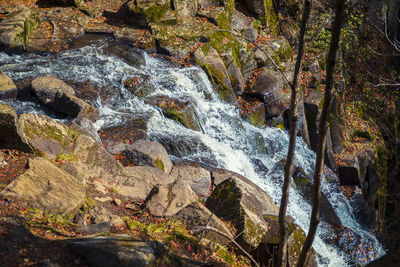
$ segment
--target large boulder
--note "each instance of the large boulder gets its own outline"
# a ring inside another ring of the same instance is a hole
[[[198,131],[200,130],[200,123],[198,119],[192,104],[187,100],[171,98],[164,96],[155,96],[149,98],[145,100],[146,103],[160,107],[165,117],[169,118],[178,122],[184,126],[190,129]]]
[[[265,219],[268,226],[268,232],[264,237],[261,244],[252,254],[255,259],[260,262],[260,265],[267,266],[269,262],[277,260],[274,251],[275,250],[279,249],[279,241],[280,237],[278,216],[267,216],[263,219]],[[299,226],[294,223],[292,218],[288,216],[287,221],[287,232],[288,236],[287,243],[287,258],[288,266],[295,266],[298,260],[304,242],[306,238],[306,236],[304,232]],[[311,249],[307,262],[305,265],[306,266],[318,267],[316,255],[314,249]]]
[[[253,42],[257,39],[258,35],[258,26],[257,22],[254,18],[248,17],[241,13],[235,10],[232,15],[232,20],[233,28],[240,33],[240,34],[248,39]]]
[[[173,4],[178,17],[193,17],[197,14],[198,8],[198,0],[173,0]]]
[[[219,231],[232,238],[233,237],[226,225],[217,217],[214,215],[203,205],[197,202],[195,202],[187,206],[174,215],[172,218],[179,221],[183,223],[188,230],[192,230],[200,236],[203,234],[202,227],[206,227],[206,226],[214,228]],[[204,230],[204,238],[210,240],[223,246],[227,245],[231,240],[217,233],[210,230]]]
[[[189,165],[183,165],[179,166],[174,166],[170,176],[177,177],[177,179],[181,179],[185,180],[200,199],[205,200],[210,193],[210,189],[212,184],[211,175],[209,171],[199,166]]]
[[[71,131],[69,127],[55,120],[43,115],[33,114],[22,114],[19,119],[22,131],[31,147],[40,155],[50,159],[53,159],[62,154],[69,154],[70,150],[71,139],[75,138],[77,134],[75,131]]]
[[[123,167],[112,155],[107,152],[102,143],[98,142],[93,138],[86,135],[80,134],[75,140],[71,151],[75,160],[84,163],[84,165],[88,167],[87,176],[95,178],[96,177],[101,177],[104,182],[108,182],[117,180],[120,176],[124,177],[126,176]]]
[[[125,175],[121,176],[117,179],[115,184],[112,185],[115,190],[120,194],[128,197],[140,200],[144,200],[149,194],[153,188],[157,185],[164,185],[169,184],[175,181],[175,177],[150,166],[136,166],[132,167],[125,167]]]
[[[251,182],[246,179],[242,179],[235,177],[230,178],[217,185],[211,195],[207,200],[206,205],[215,215],[231,223],[239,233],[243,233],[236,239],[246,250],[251,251],[258,247],[267,231],[268,227],[264,221],[263,216],[268,215],[278,215],[278,208],[273,202],[271,198],[261,189]]]
[[[146,199],[145,205],[147,210],[152,214],[156,216],[172,216],[187,206],[197,201],[197,197],[188,184],[188,183],[183,180],[179,179],[173,183],[165,185],[156,185],[152,190]]]
[[[37,14],[27,7],[23,5],[19,5],[18,7],[12,8],[6,10],[6,14],[0,22],[0,48],[25,48],[28,41],[29,35],[38,23],[38,18]]]
[[[88,104],[84,101],[76,97],[74,89],[65,83],[58,79],[50,75],[46,75],[40,77],[33,80],[31,86],[34,97],[38,99],[38,101],[47,106],[51,107],[53,110],[62,114],[73,118],[78,117],[85,117],[95,122],[99,117],[99,111],[95,108]]]
[[[154,141],[140,140],[128,146],[122,153],[125,157],[128,162],[137,165],[149,165],[154,167],[166,173],[170,173],[172,169],[172,163],[165,148],[159,143]]]
[[[171,4],[171,0],[164,0],[160,1],[152,0],[137,0],[133,1],[129,1],[127,4],[129,14],[128,21],[132,24],[136,26],[143,27],[149,27],[149,23],[153,22],[157,22],[164,18],[166,14],[170,8]]]
[[[207,72],[216,91],[220,96],[223,100],[229,103],[235,103],[236,101],[235,96],[229,76],[228,72],[224,63],[219,54],[216,50],[212,48],[206,49],[200,48],[196,50],[194,54],[196,62]]]
[[[282,91],[282,85],[276,74],[266,69],[264,69],[257,77],[256,81],[253,86],[246,87],[245,94],[246,95],[259,98],[260,100],[264,102],[266,111],[266,117],[269,118],[278,116],[284,112],[284,106],[282,100],[281,89]]]
[[[264,2],[266,2],[263,0],[248,0],[244,1],[248,9],[252,12],[258,15],[266,15],[266,10]]]
[[[16,97],[17,93],[17,88],[13,81],[12,82],[11,78],[1,71],[0,72],[0,98],[3,98]]]
[[[10,106],[0,103],[0,148],[17,149],[28,152],[33,152],[24,134],[21,129],[19,122],[18,117],[14,109]]]
[[[43,158],[37,158],[33,159],[30,159],[28,165],[28,170],[26,171],[1,191],[0,194],[3,197],[16,197],[28,201],[40,209],[50,211],[66,214],[71,213],[77,210],[83,201],[85,196],[85,188],[84,183],[59,168],[49,161]]]
[[[249,122],[253,125],[257,127],[261,127],[265,124],[266,118],[265,107],[264,103],[255,98],[243,98],[243,101],[239,101],[239,106],[241,109],[241,115]]]
[[[303,198],[311,205],[311,201],[312,195],[313,184],[309,176],[305,173],[303,169],[296,167],[292,175],[294,183],[298,191]],[[321,193],[320,210],[321,218],[330,224],[334,226],[342,225],[339,218],[336,214],[334,210],[332,205],[324,193]]]
[[[154,241],[145,241],[126,235],[113,235],[111,236],[102,236],[87,238],[78,238],[66,240],[68,245],[76,255],[84,260],[88,265],[93,266],[105,267],[116,266],[126,267],[131,266],[156,266],[156,248],[162,245]]]

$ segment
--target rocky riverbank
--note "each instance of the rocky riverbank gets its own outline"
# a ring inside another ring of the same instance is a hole
[[[248,179],[236,173],[203,164],[173,161],[163,145],[148,138],[146,120],[136,120],[129,123],[97,130],[93,125],[101,116],[94,99],[106,100],[108,96],[92,85],[73,80],[61,80],[51,75],[27,77],[14,81],[0,71],[0,99],[9,102],[27,100],[40,106],[47,115],[16,113],[10,105],[0,104],[0,190],[1,211],[0,227],[4,248],[9,245],[8,237],[17,242],[16,250],[1,250],[5,265],[14,260],[18,264],[47,264],[76,265],[110,266],[115,265],[248,265],[251,261],[235,254],[250,253],[256,261],[266,266],[273,259],[279,238],[277,219],[278,208],[269,195]],[[23,1],[17,7],[16,2],[8,1],[0,10],[0,46],[7,52],[55,53],[88,45],[91,39],[78,38],[90,33],[110,35],[117,42],[144,50],[151,55],[171,61],[180,66],[199,65],[207,74],[214,89],[205,98],[219,97],[225,102],[240,108],[242,118],[256,127],[276,127],[287,129],[288,78],[292,75],[294,56],[293,50],[297,28],[295,19],[301,7],[297,1],[279,10],[287,18],[278,21],[270,1],[217,1],[209,0],[187,1],[116,1]],[[353,153],[346,138],[349,134],[343,99],[337,94],[333,107],[326,152],[326,173],[334,179],[338,176],[358,210],[359,219],[366,227],[375,226],[378,220],[375,205],[379,183],[377,164],[373,153]],[[316,149],[319,108],[322,102],[321,85],[324,80],[323,64],[318,54],[307,59],[301,79],[306,92],[298,104],[299,117],[298,134],[312,150]],[[152,96],[152,89],[144,76],[133,76],[123,82],[124,87],[147,104],[158,107],[164,116],[194,131],[205,132],[192,102],[169,96]],[[327,197],[323,196],[322,216],[336,232],[330,241],[342,249],[351,251],[347,244],[351,237],[359,241],[353,246],[365,249],[360,255],[367,258],[374,253],[372,248],[365,247],[361,238],[344,228]],[[288,263],[295,263],[305,236],[303,230],[290,218]],[[310,199],[311,178],[301,168],[297,168],[293,176],[296,187],[305,199]],[[44,254],[40,246],[51,251],[53,242],[64,249],[54,250],[55,258]],[[359,142],[368,152],[373,144],[365,138]],[[318,265],[315,252],[309,262],[310,267]],[[233,237],[243,250],[231,245]],[[121,49],[116,52],[126,56],[127,52]],[[336,87],[344,86],[344,77]],[[261,163],[258,167],[265,170],[266,166]],[[364,262],[358,255],[356,261]]]

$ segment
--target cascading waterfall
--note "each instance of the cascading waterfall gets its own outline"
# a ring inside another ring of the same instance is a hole
[[[286,157],[288,142],[287,133],[277,128],[257,128],[242,120],[237,108],[221,101],[215,93],[205,73],[198,67],[181,68],[124,45],[117,45],[109,39],[105,38],[79,49],[65,51],[58,54],[40,55],[33,54],[11,55],[0,53],[0,69],[14,80],[38,76],[49,73],[63,80],[86,82],[98,86],[107,97],[103,98],[99,97],[92,104],[100,110],[101,118],[96,123],[96,127],[101,128],[129,123],[130,119],[145,115],[149,118],[148,131],[150,138],[160,141],[169,151],[174,160],[183,160],[194,161],[234,171],[243,175],[256,183],[268,193],[279,206],[283,176],[282,160]],[[375,236],[357,222],[351,206],[343,193],[336,179],[324,179],[322,190],[329,200],[344,227],[348,228],[350,233],[357,233],[365,245],[373,248],[373,253],[370,251],[360,255],[342,252],[336,247],[329,244],[327,240],[334,235],[330,225],[322,220],[314,244],[320,266],[346,266],[351,261],[364,264],[385,254],[384,249]],[[146,104],[143,99],[136,97],[128,90],[124,88],[123,82],[131,76],[144,77],[145,86],[151,88],[149,96],[160,95],[181,99],[189,100],[193,106],[202,128],[201,132],[188,129],[176,122],[164,117],[156,107]],[[288,214],[292,216],[297,224],[307,231],[312,207],[306,202],[292,183],[289,202]],[[315,159],[315,155],[300,138],[298,138],[294,163],[312,177]],[[38,105],[30,102],[19,102],[3,100],[15,108],[17,113],[42,112]]]

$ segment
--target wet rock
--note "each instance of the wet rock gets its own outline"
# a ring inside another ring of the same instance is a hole
[[[267,226],[263,219],[264,215],[278,215],[278,208],[267,194],[254,184],[245,178],[240,178],[236,175],[224,181],[216,186],[211,196],[207,199],[206,206],[211,211],[217,216],[231,223],[239,233],[243,233],[237,240],[246,250],[250,251],[256,249],[260,243],[267,230]]]
[[[311,205],[312,190],[313,186],[309,176],[305,173],[303,169],[297,167],[294,171],[292,177],[297,189],[306,201]],[[320,209],[321,219],[322,217],[325,221],[334,226],[341,225],[341,221],[340,221],[327,197],[326,197],[324,193],[321,193]]]
[[[145,140],[140,140],[130,145],[122,153],[128,162],[137,165],[147,165],[152,166],[166,173],[170,173],[172,169],[172,163],[165,148],[159,143],[157,142]]]
[[[70,95],[75,95],[75,92],[73,88],[67,84],[53,76],[49,74],[42,76],[37,78],[33,80],[31,84],[33,93],[38,100],[42,103],[46,104],[54,101],[56,97],[57,93],[64,93]]]
[[[172,0],[174,7],[178,17],[193,17],[197,14],[198,8],[198,0]]]
[[[197,197],[190,187],[188,183],[183,180],[179,179],[173,183],[165,185],[156,185],[151,191],[146,199],[145,206],[148,211],[152,214],[156,216],[172,216],[187,206],[197,201]]]
[[[53,160],[60,154],[68,154],[70,151],[71,138],[73,138],[73,134],[67,126],[55,120],[43,115],[33,114],[22,114],[19,119],[22,131],[31,147],[39,154]]]
[[[196,62],[207,72],[216,91],[220,96],[223,100],[229,103],[235,103],[236,101],[234,92],[229,77],[229,75],[224,63],[219,54],[214,48],[210,48],[208,52],[204,50],[203,52],[201,48],[196,50],[194,54]]]
[[[169,118],[178,122],[184,126],[190,129],[198,131],[200,130],[200,123],[198,119],[192,104],[190,102],[183,99],[177,99],[171,98],[164,96],[156,96],[145,99],[145,103],[157,106],[161,108],[165,117]]]
[[[32,81],[32,90],[34,97],[40,101],[43,104],[52,108],[53,110],[62,114],[73,118],[78,117],[85,117],[95,122],[99,117],[99,111],[95,108],[91,106],[84,101],[76,97],[74,89],[60,80],[50,75],[46,75],[41,77],[37,78]]]
[[[253,125],[257,127],[261,127],[265,124],[266,118],[265,107],[264,103],[256,99],[252,98],[247,98],[243,101],[245,101],[245,105],[250,105],[250,107],[242,111],[242,116]]]
[[[57,167],[49,161],[43,158],[29,159],[28,168],[25,172],[12,182],[0,192],[1,197],[16,197],[30,202],[34,205],[43,210],[67,214],[71,213],[78,209],[85,197],[85,188],[83,182],[79,181],[69,174]]]
[[[183,223],[188,230],[198,230],[206,226],[212,227],[224,233],[224,234],[233,238],[233,237],[229,230],[223,222],[209,211],[208,209],[201,204],[196,202],[187,206],[174,215],[172,218],[179,221]],[[204,238],[212,241],[224,246],[230,242],[230,240],[214,232],[210,231],[205,231]],[[201,236],[202,232],[201,230],[197,235]]]
[[[154,186],[158,184],[164,185],[174,182],[175,177],[150,166],[136,166],[132,167],[125,167],[125,175],[120,177],[113,186],[118,193],[122,195],[140,200],[144,200],[148,195]]]
[[[17,96],[17,88],[13,81],[12,82],[11,78],[1,71],[0,72],[0,99],[9,98],[13,98]]]
[[[27,7],[22,5],[14,8],[7,9],[7,13],[0,22],[0,48],[13,48],[22,49],[26,46],[30,32],[35,28],[38,23],[38,19],[37,14]]]
[[[210,172],[200,166],[183,165],[179,166],[174,166],[170,176],[176,177],[185,181],[186,181],[199,198],[205,201],[210,192],[211,184],[211,176]]]
[[[32,148],[30,147],[28,142],[23,131],[20,126],[19,122],[18,117],[13,108],[10,106],[0,103],[0,147],[2,148],[15,149],[19,149],[26,152],[33,152]]]
[[[76,255],[83,259],[88,264],[92,266],[99,266],[104,267],[119,266],[123,267],[134,266],[144,266],[155,265],[156,254],[155,250],[156,246],[160,246],[156,241],[143,241],[136,238],[133,238],[127,235],[113,235],[111,236],[103,236],[92,238],[82,238],[70,239],[65,241]]]

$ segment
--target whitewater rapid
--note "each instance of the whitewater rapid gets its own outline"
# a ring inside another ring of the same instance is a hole
[[[242,120],[238,108],[224,102],[215,94],[206,74],[198,67],[182,68],[127,46],[116,46],[111,39],[102,39],[82,48],[61,52],[57,54],[38,55],[34,54],[10,55],[0,52],[0,69],[15,80],[47,74],[51,74],[62,80],[86,82],[101,88],[107,92],[107,101],[99,97],[90,103],[100,110],[101,116],[95,125],[98,129],[128,123],[129,119],[145,115],[148,119],[148,134],[151,139],[160,141],[169,151],[173,160],[193,161],[231,170],[243,175],[257,184],[267,192],[279,206],[283,176],[282,160],[286,157],[288,142],[288,133],[277,128],[257,128]],[[146,77],[146,86],[152,88],[150,96],[161,95],[190,101],[195,110],[203,131],[193,131],[172,120],[165,118],[158,108],[145,103],[143,98],[136,97],[123,86],[123,82],[130,77]],[[358,262],[365,265],[369,260],[385,255],[384,249],[375,236],[357,222],[352,207],[340,188],[338,182],[329,182],[323,178],[322,189],[334,208],[343,225],[362,237],[367,244],[373,245],[375,252],[373,258]],[[331,227],[322,220],[313,246],[317,254],[320,266],[345,266],[355,259],[351,254],[342,252],[325,241],[333,234]],[[289,201],[288,212],[299,226],[307,232],[311,210],[310,205],[305,201],[292,183]],[[315,155],[298,136],[294,164],[303,169],[311,178],[314,169]],[[43,113],[39,106],[31,102],[18,102],[11,100],[2,100],[14,107],[18,113]],[[261,172],[258,167],[261,164],[265,167]]]

